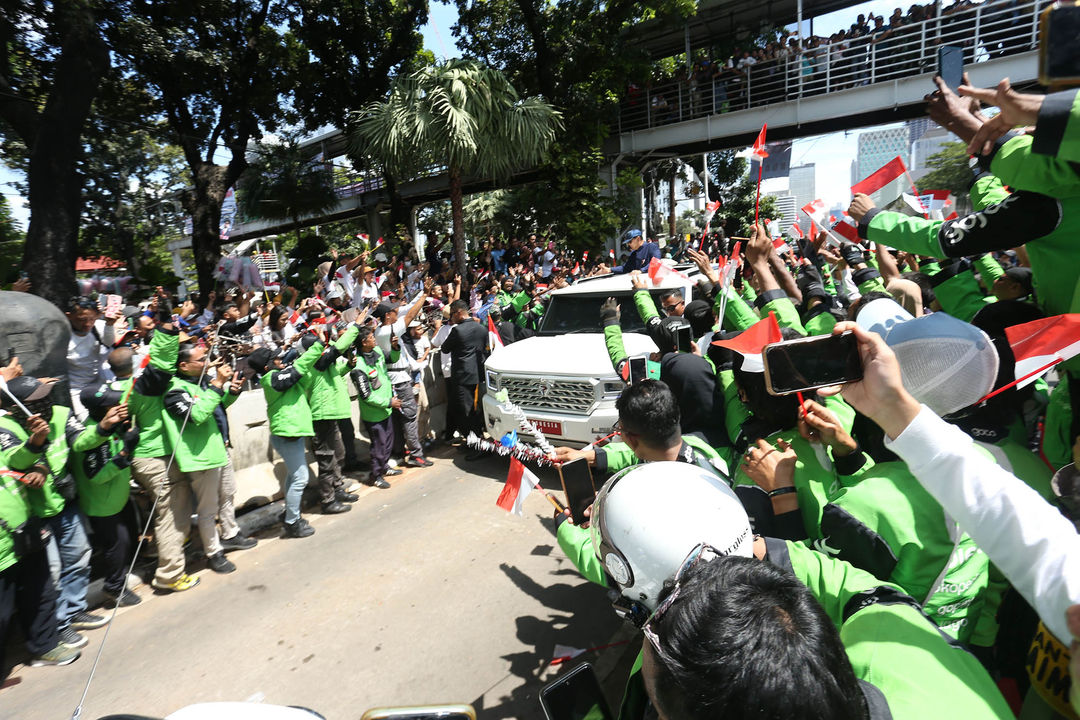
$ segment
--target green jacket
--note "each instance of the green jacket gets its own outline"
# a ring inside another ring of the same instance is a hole
[[[335,341],[323,353],[317,360],[311,373],[308,389],[308,400],[313,420],[345,419],[351,416],[350,398],[345,377],[349,370],[348,362],[339,356],[348,350],[358,335],[359,327],[353,324]]]
[[[214,410],[219,404],[227,408],[238,397],[227,390],[219,389],[212,385],[202,388],[186,377],[177,376],[172,379],[164,399],[165,412],[163,417],[167,441],[175,453],[175,463],[181,472],[192,472],[223,467],[229,462],[223,438],[214,416]]]
[[[324,347],[321,342],[317,341],[291,365],[281,370],[273,369],[261,377],[260,382],[264,392],[271,435],[292,438],[314,436],[312,412],[308,400],[308,393],[311,382],[315,375],[314,368],[315,364],[323,353]]]
[[[43,488],[27,488],[27,495],[32,513],[39,518],[53,517],[64,509],[67,502],[55,485],[57,481],[74,483],[74,479],[70,477],[67,467],[70,451],[82,452],[104,443],[110,434],[95,424],[85,428],[71,413],[69,408],[55,405],[49,422],[50,432],[44,445],[39,447],[28,444],[30,436],[22,426],[9,415],[0,417],[0,464],[22,473],[38,463],[46,463],[51,473]]]
[[[149,347],[149,364],[134,382],[134,388],[129,399],[129,412],[140,433],[140,440],[133,456],[140,458],[161,457],[169,455],[171,450],[164,422],[165,411],[164,398],[176,371],[179,347],[179,330],[166,331],[160,327],[154,331]]]
[[[1040,109],[1033,141],[1031,148],[1034,153],[1052,156],[1060,160],[1076,163],[1080,162],[1080,93],[1076,88],[1051,94],[1046,96]]]
[[[391,416],[390,402],[393,396],[393,390],[386,368],[386,360],[380,348],[376,346],[367,358],[362,352],[357,357],[357,366],[354,380],[358,389],[358,401],[362,420],[366,422],[379,422]],[[390,353],[390,362],[396,362],[401,351],[395,350]]]
[[[683,435],[678,457],[678,461],[694,464],[721,476],[727,484],[731,482],[727,459],[704,440],[694,435]],[[595,466],[598,473],[613,473],[641,462],[628,444],[621,442],[613,442],[595,449]]]
[[[104,443],[88,451],[72,453],[69,466],[76,480],[80,508],[88,517],[107,517],[119,513],[127,503],[130,495],[131,459],[123,454],[124,446],[123,438],[114,434]]]
[[[26,486],[14,477],[6,474],[8,468],[0,467],[0,526],[0,573],[15,564],[19,558],[15,557],[11,533],[29,520],[31,514]]]

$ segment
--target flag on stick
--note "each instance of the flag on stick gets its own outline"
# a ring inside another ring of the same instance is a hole
[[[884,207],[900,196],[908,185],[907,181],[908,171],[902,159],[897,156],[863,180],[851,187],[852,195],[863,194],[870,196],[879,207]]]
[[[490,314],[487,315],[488,336],[488,348],[489,352],[493,351],[504,346],[503,342],[499,333]]]
[[[687,279],[686,275],[670,267],[657,258],[652,258],[648,270],[648,276],[654,286],[659,285],[665,278],[673,276]]]
[[[740,153],[736,153],[736,156],[756,159],[758,162],[758,171],[757,186],[755,204],[755,213],[754,224],[756,228],[758,223],[760,196],[760,189],[764,160],[769,155],[765,149],[765,142],[767,127],[764,123],[752,147],[747,151]]]
[[[539,483],[539,479],[520,462],[516,457],[512,457],[508,476],[504,487],[497,500],[496,505],[504,510],[523,517],[523,505],[524,499]]]
[[[1080,312],[1050,317],[1006,328],[1005,332],[1016,359],[1015,373],[1017,387],[1023,387],[1032,382],[1040,375],[1054,365],[1080,354]]]
[[[721,205],[719,200],[707,202],[705,208],[705,226],[698,249],[700,250],[704,239],[709,233],[711,220]]]
[[[769,344],[782,341],[782,335],[774,312],[770,311],[768,317],[764,318],[745,330],[736,337],[728,340],[715,341],[711,344],[727,348],[743,356],[742,370],[748,372],[764,372],[762,353],[764,347]]]

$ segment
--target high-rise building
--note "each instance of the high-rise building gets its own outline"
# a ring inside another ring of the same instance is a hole
[[[925,116],[906,121],[904,125],[908,128],[910,141],[914,143],[927,133],[940,128],[937,124],[928,117]]]
[[[767,196],[772,197],[777,211],[776,213],[777,217],[769,219],[779,220],[781,229],[784,231],[789,227],[797,222],[798,217],[798,205],[795,197],[784,191],[766,192]]]
[[[798,208],[816,199],[815,165],[811,163],[804,165],[791,167],[789,173],[789,187],[788,192],[795,200]]]
[[[858,137],[858,147],[856,165],[856,181],[861,181],[897,156],[901,157],[905,165],[910,167],[910,132],[907,126],[891,128],[860,133]]]

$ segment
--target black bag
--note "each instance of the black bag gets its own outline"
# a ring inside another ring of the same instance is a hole
[[[42,536],[40,519],[32,516],[26,521],[13,529],[2,519],[0,519],[0,527],[9,534],[13,547],[13,552],[17,561],[33,553],[41,551],[44,547]]]

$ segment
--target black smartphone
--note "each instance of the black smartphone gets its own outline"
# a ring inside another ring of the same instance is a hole
[[[587,662],[579,665],[540,690],[540,702],[547,720],[614,720],[591,665]]]
[[[1064,84],[1072,84],[1080,82],[1080,47],[1077,42],[1080,37],[1080,5],[1062,2],[1053,4],[1041,13],[1040,21],[1039,64],[1039,83],[1046,86]]]
[[[629,361],[629,377],[627,380],[628,384],[635,384],[647,378],[647,358],[643,356],[639,357],[632,357]]]
[[[688,353],[692,352],[691,344],[692,342],[692,330],[689,324],[675,328],[675,332],[676,348],[678,352]]]
[[[938,74],[944,81],[949,88],[955,92],[963,82],[963,47],[947,45],[938,48]]]
[[[766,345],[764,349],[764,370],[767,391],[773,395],[785,395],[860,380],[864,374],[856,338],[851,331],[838,335],[816,336]]]
[[[583,457],[570,462],[559,465],[559,472],[562,485],[574,523],[580,526],[586,524],[589,518],[584,513],[592,504],[596,496],[596,492],[588,462]]]

